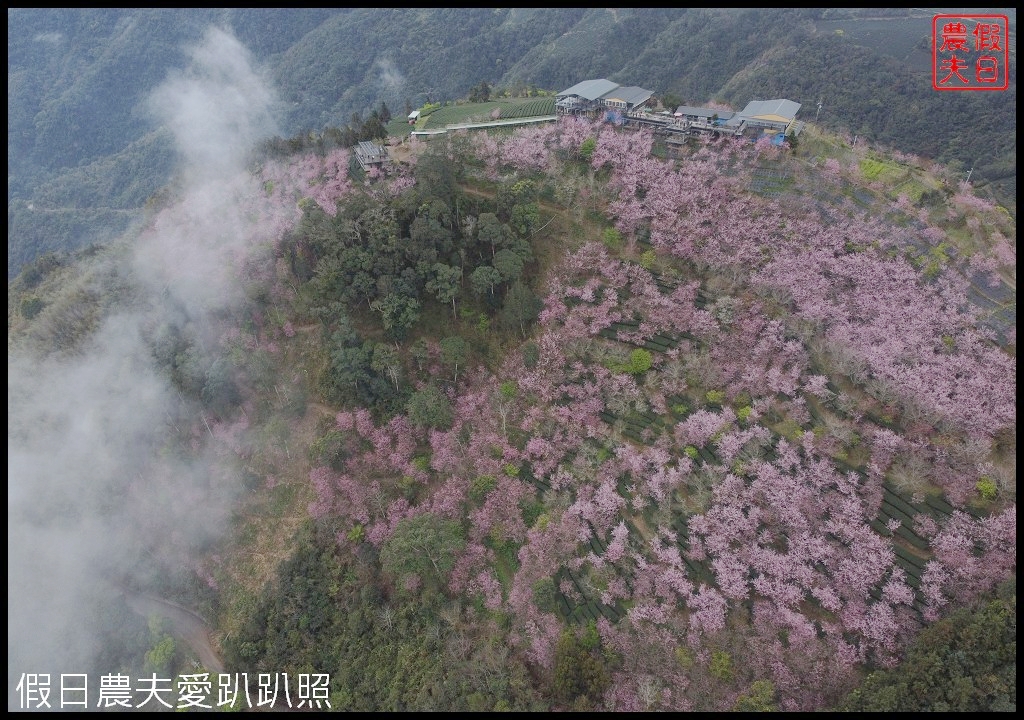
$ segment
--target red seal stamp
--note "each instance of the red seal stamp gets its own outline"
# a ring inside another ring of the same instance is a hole
[[[1009,19],[1006,15],[968,14],[954,15],[934,15],[932,29],[933,67],[933,89],[940,90],[1006,90],[1009,85]]]

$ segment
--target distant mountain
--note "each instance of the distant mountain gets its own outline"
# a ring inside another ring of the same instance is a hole
[[[20,9],[8,10],[9,208],[8,275],[13,275],[42,250],[79,247],[121,233],[127,221],[170,177],[174,157],[145,108],[150,91],[187,60],[183,49],[212,24],[230,29],[264,67],[280,95],[280,130],[285,136],[347,123],[354,113],[366,113],[384,100],[396,113],[427,101],[456,100],[484,79],[494,88],[558,90],[586,78],[604,77],[696,103],[717,98],[740,106],[750,99],[787,97],[803,104],[805,120],[820,99],[826,100],[820,122],[903,150],[975,168],[972,179],[981,184],[997,180],[994,196],[1009,205],[1015,195],[1015,83],[1004,93],[940,93],[932,90],[928,72],[867,32],[835,32],[860,16],[824,10],[592,9],[559,8],[393,9]],[[891,10],[889,24],[904,45],[918,43],[930,27],[930,18]]]

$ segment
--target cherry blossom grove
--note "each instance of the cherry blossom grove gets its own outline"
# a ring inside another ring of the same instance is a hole
[[[969,284],[951,265],[930,276],[911,260],[910,248],[941,245],[940,230],[802,199],[768,200],[747,190],[754,166],[783,162],[785,151],[726,140],[690,148],[674,161],[652,156],[652,134],[572,119],[503,136],[473,135],[473,145],[490,178],[540,176],[582,164],[577,150],[588,137],[597,141],[585,172],[599,173],[608,222],[631,242],[621,254],[596,241],[582,242],[551,269],[534,337],[540,358],[530,365],[515,351],[496,369],[476,368],[448,387],[455,418],[450,430],[416,428],[404,414],[377,426],[366,409],[340,412],[335,423],[349,451],[341,469],[317,467],[309,475],[316,497],[308,513],[364,527],[366,541],[380,548],[402,519],[428,512],[467,525],[467,541],[448,579],[450,592],[479,597],[488,610],[509,615],[513,641],[535,664],[551,666],[559,629],[577,607],[595,610],[601,640],[625,657],[606,697],[618,709],[642,709],[640,679],[659,708],[692,709],[696,691],[682,661],[707,666],[715,652],[743,648],[747,676],[772,680],[785,710],[808,710],[850,688],[860,664],[892,665],[915,634],[951,601],[963,602],[1015,571],[1015,504],[1011,500],[991,515],[978,509],[976,485],[1000,439],[1015,430],[1015,357],[1000,347],[968,299]],[[272,198],[311,197],[330,214],[349,192],[342,154],[264,169]],[[1016,258],[1003,236],[979,262],[994,272]],[[963,187],[951,202],[972,212],[992,210]],[[843,169],[830,159],[812,182],[839,184]],[[630,351],[649,351],[649,368],[629,365]],[[513,377],[515,397],[502,396],[498,386]],[[558,607],[539,597],[550,582]],[[886,210],[907,217],[905,198]],[[516,561],[497,570],[502,551]]]

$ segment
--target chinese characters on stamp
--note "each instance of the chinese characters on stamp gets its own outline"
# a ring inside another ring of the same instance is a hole
[[[932,29],[933,63],[933,88],[937,90],[1006,90],[1009,85],[1009,25],[1007,15],[963,15],[934,15]]]

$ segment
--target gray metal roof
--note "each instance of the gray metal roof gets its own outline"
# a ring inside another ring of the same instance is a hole
[[[675,111],[676,115],[703,117],[712,117],[717,111],[707,108],[689,106],[680,106]]]
[[[633,106],[637,105],[646,101],[653,95],[653,91],[634,86],[620,86],[612,90],[603,94],[602,97],[608,99],[613,98],[625,101],[628,105]]]
[[[734,114],[732,111],[718,110],[708,108],[689,106],[679,106],[675,112],[676,115],[691,116],[710,118],[717,115],[720,120],[724,121],[732,118]]]
[[[739,114],[748,117],[752,117],[768,115],[776,115],[786,118],[790,120],[794,119],[801,106],[799,103],[784,99],[772,99],[774,100],[754,101],[750,101],[746,106]]]
[[[594,80],[585,80],[559,93],[557,97],[573,95],[577,95],[591,101],[596,100],[611,91],[619,87],[618,84],[605,79],[598,79]]]

